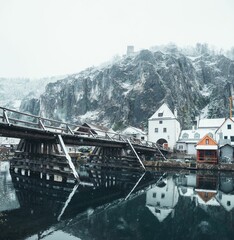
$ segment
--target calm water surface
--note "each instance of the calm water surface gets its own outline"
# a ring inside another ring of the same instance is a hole
[[[0,162],[0,239],[4,240],[11,239],[23,239],[32,240],[36,239],[55,240],[95,240],[144,239],[148,240],[169,239],[179,240],[184,239],[234,239],[234,175],[230,174],[206,172],[186,172],[180,173],[166,172],[146,172],[146,173],[106,171],[84,169],[79,173],[82,177],[82,184],[64,183],[38,179],[10,172],[8,162]]]

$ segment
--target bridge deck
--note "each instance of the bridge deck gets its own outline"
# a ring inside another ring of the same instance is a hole
[[[122,148],[129,144],[129,140],[134,148],[139,151],[152,152],[163,150],[164,152],[169,151],[151,142],[129,139],[125,136],[120,134],[114,134],[111,132],[99,131],[102,133],[99,135],[95,135],[92,133],[92,129],[88,128],[87,127],[86,132],[80,132],[71,129],[76,129],[80,128],[84,129],[86,127],[67,123],[55,120],[44,118],[26,113],[0,107],[0,136],[24,139],[30,139],[34,141],[49,142],[53,142],[57,140],[58,135],[61,135],[65,144],[67,145],[88,146],[98,146],[105,147]]]

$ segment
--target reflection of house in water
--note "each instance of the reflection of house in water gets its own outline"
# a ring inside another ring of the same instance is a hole
[[[196,186],[196,174],[187,174],[185,175],[180,175],[180,177],[176,180],[177,182],[179,193],[181,196],[186,197],[191,197],[191,200],[193,200],[194,194],[194,189]]]
[[[172,177],[168,177],[168,178],[158,184],[153,188],[148,191],[147,190],[146,199],[146,205],[153,215],[155,215],[160,222],[161,222],[165,219],[166,219],[169,214],[172,213],[172,217],[174,214],[174,210],[173,210],[177,203],[179,198],[178,189]]]
[[[178,186],[179,194],[183,197],[190,197],[191,201],[195,200],[196,205],[201,207],[202,209],[206,210],[208,206],[224,207],[225,210],[229,212],[234,208],[234,177],[228,177],[225,175],[219,177],[219,175],[197,174],[189,174],[187,175],[181,175],[176,179],[176,183]]]
[[[218,187],[218,177],[215,175],[201,175],[197,174],[197,182],[195,191],[196,193],[197,198],[196,199],[196,204],[199,205],[208,206],[206,205],[214,206],[218,206],[220,205],[216,198],[217,191]]]
[[[234,208],[234,180],[232,177],[228,177],[222,176],[220,178],[220,185],[219,190],[217,195],[217,199],[222,206],[223,206],[225,210],[229,212],[230,211]]]
[[[1,162],[0,160],[0,212],[5,211],[11,209],[15,209],[19,208],[19,203],[14,189],[13,185],[11,181],[11,177],[9,171],[9,163],[7,162]]]

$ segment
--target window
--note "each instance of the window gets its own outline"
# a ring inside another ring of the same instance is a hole
[[[227,206],[230,206],[231,204],[231,202],[229,201],[227,201]]]
[[[161,199],[162,199],[166,196],[165,195],[163,192],[161,195]]]
[[[183,150],[183,145],[179,145],[179,150]]]
[[[155,132],[158,132],[158,128],[155,128]]]
[[[189,136],[188,133],[184,133],[182,136],[183,139],[188,139]]]
[[[231,124],[228,124],[227,127],[227,129],[231,129]]]
[[[163,128],[163,132],[166,133],[167,131],[167,129],[165,128]]]
[[[229,137],[231,138],[231,142],[234,142],[234,136]]]
[[[156,193],[153,193],[153,198],[156,198]]]
[[[141,140],[144,140],[144,137],[142,135]]]
[[[228,137],[226,136],[224,136],[224,139],[228,139]]]
[[[206,145],[210,144],[209,143],[209,139],[206,139]]]
[[[212,138],[213,138],[213,134],[210,132],[207,134]]]
[[[160,120],[159,123],[160,124],[162,124],[164,122]]]
[[[194,135],[194,139],[200,139],[200,134],[199,133],[195,133]]]
[[[163,117],[163,113],[158,113],[158,117]]]

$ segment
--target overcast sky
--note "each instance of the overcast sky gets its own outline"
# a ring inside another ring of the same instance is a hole
[[[134,45],[136,50],[147,48],[156,45],[174,42],[180,46],[187,45],[193,45],[197,42],[206,42],[221,48],[227,49],[234,45],[234,0],[0,0],[0,77],[39,77],[68,74],[78,72],[89,66],[97,65],[110,59],[115,55],[123,55],[126,51],[127,45]]]

